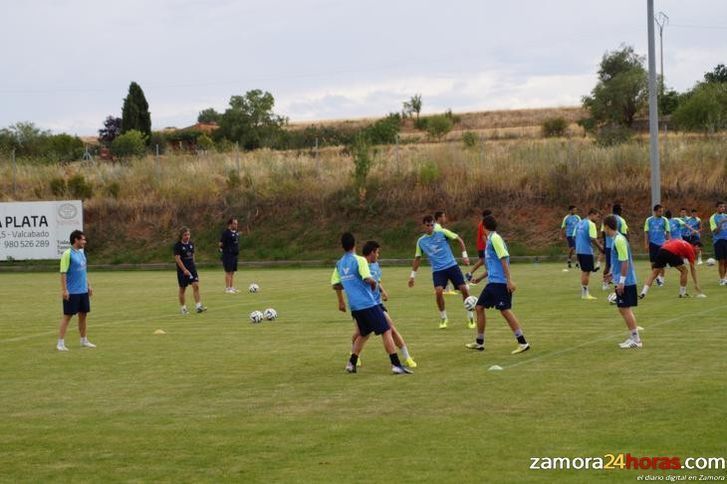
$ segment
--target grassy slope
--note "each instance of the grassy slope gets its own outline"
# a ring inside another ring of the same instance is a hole
[[[469,352],[462,347],[473,335],[465,328],[459,298],[448,297],[451,329],[439,332],[427,268],[412,291],[405,287],[406,268],[385,268],[385,280],[393,299],[387,304],[420,366],[412,377],[392,377],[379,341],[371,341],[363,354],[364,366],[358,375],[343,374],[352,324],[346,315],[337,312],[334,295],[328,286],[329,269],[247,271],[237,276],[239,287],[254,279],[263,287],[259,294],[223,295],[220,271],[202,271],[202,294],[210,310],[201,316],[178,317],[173,272],[91,273],[96,290],[89,333],[98,350],[79,350],[75,331],[69,331],[70,353],[53,352],[58,313],[57,274],[1,274],[4,322],[0,332],[1,480],[208,481],[446,482],[587,481],[632,481],[640,471],[528,471],[530,456],[596,456],[624,451],[636,455],[725,456],[725,400],[723,342],[727,337],[725,288],[717,287],[714,268],[699,267],[708,299],[677,300],[674,273],[669,274],[666,289],[654,289],[636,312],[645,342],[643,351],[620,351],[616,346],[626,333],[614,307],[604,303],[605,293],[595,290],[600,301],[580,302],[576,272],[563,273],[555,264],[521,265],[512,268],[519,287],[514,306],[535,349],[518,357],[508,354],[515,344],[499,316],[491,314],[486,353]],[[281,315],[278,321],[254,326],[245,321],[248,312],[273,305]],[[487,372],[493,363],[505,367],[503,372]],[[164,336],[152,335],[159,327],[169,332]]]

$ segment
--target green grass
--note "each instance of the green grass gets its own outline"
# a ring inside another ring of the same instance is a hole
[[[664,474],[664,471],[529,471],[530,456],[592,457],[621,452],[642,456],[727,456],[724,341],[727,337],[727,288],[717,287],[715,268],[698,268],[708,299],[677,300],[675,270],[668,274],[667,287],[653,290],[636,310],[645,345],[642,351],[622,351],[615,345],[625,337],[625,325],[593,281],[597,302],[578,300],[578,272],[562,273],[560,264],[515,264],[512,271],[519,286],[513,306],[534,349],[513,357],[514,340],[499,315],[488,311],[487,352],[468,352],[463,345],[471,340],[459,297],[447,296],[451,329],[439,332],[428,268],[423,268],[415,289],[406,288],[407,268],[383,268],[391,300],[387,305],[419,366],[411,377],[392,376],[380,342],[372,339],[363,352],[364,365],[357,375],[344,374],[352,327],[349,317],[337,311],[335,295],[329,288],[330,269],[245,270],[236,277],[241,288],[254,279],[263,289],[257,294],[225,295],[222,271],[202,271],[202,292],[207,314],[178,316],[174,272],[102,272],[89,274],[96,290],[89,322],[89,337],[99,348],[81,351],[74,326],[68,331],[69,354],[54,351],[60,305],[57,273],[0,274],[3,322],[0,326],[0,481],[82,481],[405,482],[634,481],[639,474]],[[278,310],[280,319],[254,326],[247,321],[248,312],[270,306]],[[487,371],[491,365],[501,365],[504,372]],[[640,279],[645,277],[646,264],[639,263]],[[154,336],[155,329],[164,329],[168,335]],[[700,473],[726,475],[724,470]],[[698,475],[698,471],[668,473]]]

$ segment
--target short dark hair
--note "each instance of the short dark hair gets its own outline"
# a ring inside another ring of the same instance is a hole
[[[424,224],[434,222],[434,217],[431,216],[433,215],[427,215],[423,217],[422,222]]]
[[[589,209],[588,215],[596,214],[600,214],[601,213],[600,210],[599,210],[595,208],[590,208],[592,209]]]
[[[362,253],[365,257],[380,248],[380,244],[377,241],[371,240],[365,243],[362,249]]]
[[[694,208],[692,209],[691,210],[692,213],[696,213],[697,211],[698,210]]]
[[[654,204],[653,211],[656,211],[664,207],[660,204],[656,204],[655,206]]]
[[[483,218],[488,216],[491,215],[492,215],[492,211],[488,209],[484,209],[486,210],[483,210],[482,215]]]
[[[483,219],[483,227],[489,231],[495,231],[497,227],[497,222],[494,216],[490,214],[490,215],[485,216]]]
[[[715,206],[724,205],[725,203],[724,201],[720,200],[721,201],[717,201]]]
[[[571,209],[577,208],[575,205],[569,205],[568,208],[568,210],[573,210]]]
[[[232,224],[234,222],[232,221],[238,220],[234,217],[230,217],[227,222],[227,224],[228,226]]]
[[[355,238],[353,234],[349,232],[347,232],[341,235],[341,244],[344,250],[347,252],[351,250],[355,247]]]
[[[440,218],[441,216],[445,214],[445,211],[435,211],[434,214],[434,218],[435,220]]]
[[[83,238],[85,238],[85,233],[79,230],[74,230],[70,235],[69,239],[72,246],[74,244],[76,240]]]
[[[622,208],[621,204],[617,203],[614,203],[612,207],[612,213],[617,215],[621,215],[622,213]]]
[[[681,211],[685,211],[686,213],[687,210],[688,209],[683,207],[679,210]]]
[[[671,210],[666,210],[664,215],[665,215],[667,219],[671,219],[672,218],[672,214]]]
[[[613,215],[609,215],[603,220],[603,224],[613,230],[617,230],[617,220],[615,216]]]
[[[179,232],[178,236],[178,240],[181,241],[182,238],[185,233],[190,232],[190,229],[187,227],[182,227]]]

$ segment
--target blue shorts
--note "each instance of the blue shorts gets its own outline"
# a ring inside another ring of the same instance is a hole
[[[432,275],[433,279],[434,287],[446,287],[448,281],[451,281],[454,287],[457,288],[465,283],[464,277],[458,265],[455,265],[439,271],[433,271]]]
[[[384,304],[382,303],[380,303],[379,306],[381,308],[383,312],[387,313],[388,311]]]
[[[90,312],[90,299],[88,293],[81,294],[69,294],[69,300],[63,299],[63,315],[74,315],[78,313],[86,313]]]
[[[238,256],[234,254],[224,254],[223,252],[222,259],[223,267],[225,272],[236,272],[238,269]]]
[[[637,289],[636,285],[624,286],[624,291],[622,295],[617,294],[616,301],[617,307],[622,308],[632,307],[636,307],[638,304]]]
[[[649,258],[650,262],[654,263],[655,262],[659,252],[661,245],[655,244],[650,242],[649,245]]]
[[[567,236],[566,239],[567,239],[567,243],[569,248],[575,248],[576,246],[576,244],[575,237],[571,236]]]
[[[727,260],[727,240],[722,239],[714,241],[713,245],[714,249],[715,257],[718,260]]]
[[[577,254],[577,259],[580,266],[582,272],[594,272],[594,256],[587,254]]]
[[[383,311],[379,305],[372,307],[354,311],[351,313],[356,322],[359,329],[359,333],[364,337],[373,332],[377,335],[383,334],[390,329],[390,328]]]
[[[188,269],[191,275],[188,278],[181,270],[177,269],[178,284],[180,288],[185,288],[195,282],[199,282],[199,278],[195,267],[189,268]]]
[[[512,293],[509,292],[505,283],[488,283],[483,290],[478,299],[477,305],[487,308],[494,308],[501,311],[511,309],[512,305]]]

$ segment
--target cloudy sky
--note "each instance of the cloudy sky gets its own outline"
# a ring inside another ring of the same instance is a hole
[[[424,112],[459,111],[578,105],[581,97],[592,89],[601,55],[626,43],[645,56],[647,49],[646,0],[447,0],[335,0],[164,0],[104,2],[79,0],[2,1],[0,16],[0,129],[19,121],[30,121],[47,130],[94,136],[107,115],[119,115],[131,80],[140,83],[150,104],[154,129],[193,125],[199,111],[210,106],[223,112],[231,96],[258,88],[271,92],[277,101],[275,111],[295,121],[381,116],[401,109],[401,103],[415,93],[422,93]],[[655,10],[667,13],[671,23],[665,28],[664,59],[667,85],[683,91],[720,63],[727,63],[727,0],[655,0]]]

